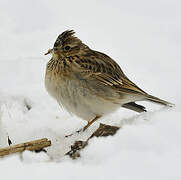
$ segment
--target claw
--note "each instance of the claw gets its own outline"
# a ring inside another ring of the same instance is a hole
[[[83,132],[85,130],[82,128],[80,129],[74,133],[70,134],[65,136],[65,138],[69,137],[77,133]]]

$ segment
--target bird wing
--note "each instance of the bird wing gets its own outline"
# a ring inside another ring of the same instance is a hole
[[[92,51],[91,53],[85,56],[77,56],[75,62],[79,67],[85,78],[91,78],[98,81],[106,86],[117,89],[119,91],[126,92],[124,93],[143,94],[147,94],[142,90],[138,87],[138,86],[128,79],[119,66],[115,61],[108,56],[102,53],[96,51]]]

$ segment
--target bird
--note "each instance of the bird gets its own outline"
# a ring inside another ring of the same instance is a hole
[[[45,55],[49,54],[53,55],[46,66],[45,81],[45,87],[49,94],[57,101],[59,105],[66,109],[70,113],[75,115],[82,119],[87,121],[87,125],[83,128],[83,132],[92,124],[100,118],[112,113],[121,107],[140,113],[147,111],[145,107],[136,103],[138,101],[148,101],[171,107],[173,104],[171,103],[151,95],[147,93],[140,88],[127,77],[115,60],[103,53],[91,49],[76,36],[74,30],[66,30],[58,36],[53,46]]]

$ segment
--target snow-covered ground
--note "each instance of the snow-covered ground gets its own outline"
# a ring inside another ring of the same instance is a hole
[[[75,179],[135,179],[165,180],[170,179],[175,180],[181,178],[181,77],[180,69],[181,65],[181,13],[180,8],[181,4],[180,0],[157,0],[147,1],[143,0],[111,1],[83,1],[79,0],[75,1],[21,0],[12,1],[8,0],[0,0],[0,7],[0,86],[0,147],[7,146],[7,136],[9,136],[14,144],[45,137],[52,139],[52,146],[46,150],[49,154],[25,152],[21,155],[14,155],[0,160],[0,179],[54,179]],[[101,122],[122,127],[114,137],[94,138],[90,141],[89,146],[81,152],[81,158],[74,161],[63,155],[70,149],[70,145],[76,140],[85,140],[98,127],[99,123],[95,124],[85,133],[68,138],[63,137],[73,132],[84,126],[86,122],[62,110],[58,105],[47,93],[44,87],[44,75],[46,64],[50,58],[43,55],[53,44],[58,34],[67,29],[74,29],[78,37],[93,49],[101,51],[107,54],[117,61],[130,79],[143,89],[153,95],[174,103],[176,107],[171,109],[163,108],[154,104],[144,103],[149,109],[148,113],[139,114],[123,109],[102,119]],[[27,105],[31,107],[29,111]]]

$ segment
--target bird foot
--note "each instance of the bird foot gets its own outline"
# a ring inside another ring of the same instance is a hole
[[[67,138],[73,135],[84,131],[84,128],[82,128],[80,129],[74,133],[64,136]]]

